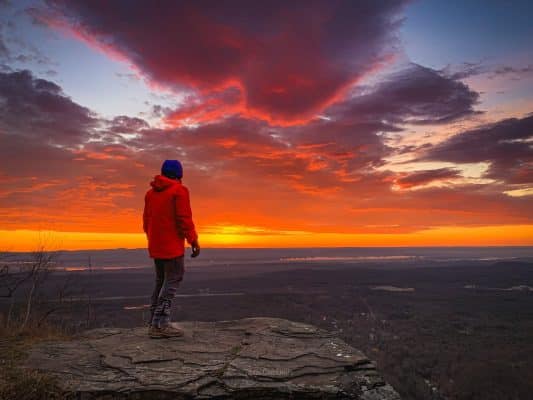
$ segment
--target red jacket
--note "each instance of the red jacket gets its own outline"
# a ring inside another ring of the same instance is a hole
[[[143,229],[147,236],[150,257],[166,259],[174,258],[184,254],[184,238],[190,244],[198,238],[193,221],[188,190],[180,181],[168,178],[162,175],[157,175],[151,183],[152,188],[145,194],[145,205],[143,215]]]

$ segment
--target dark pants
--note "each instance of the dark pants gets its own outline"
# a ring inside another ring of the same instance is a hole
[[[154,291],[151,300],[151,317],[150,321],[152,326],[157,327],[164,327],[169,325],[170,321],[171,304],[184,274],[184,256],[180,256],[172,259],[154,259],[156,278]]]

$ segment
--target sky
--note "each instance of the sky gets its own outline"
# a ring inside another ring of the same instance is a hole
[[[145,194],[164,159],[179,159],[185,168],[183,182],[190,190],[194,218],[204,247],[402,246],[533,245],[533,24],[533,5],[527,1],[261,1],[25,1],[0,1],[0,250],[31,250],[43,232],[53,236],[58,247],[66,249],[136,248],[147,246],[141,220]]]

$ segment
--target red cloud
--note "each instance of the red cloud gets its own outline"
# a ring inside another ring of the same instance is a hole
[[[169,117],[171,121],[196,115],[201,120],[219,116],[223,111],[213,111],[212,93],[232,88],[239,91],[240,100],[217,104],[226,112],[256,117],[284,125],[303,122],[310,119],[341,96],[347,88],[377,66],[389,59],[393,52],[396,31],[400,23],[399,14],[405,1],[355,3],[351,1],[319,2],[291,2],[279,1],[259,2],[243,1],[159,2],[151,6],[141,2],[67,1],[48,1],[52,9],[33,13],[42,21],[62,29],[68,27],[73,34],[115,57],[127,59],[155,84],[178,88],[191,87],[205,103],[198,106],[187,105]]]
[[[215,92],[201,98],[197,96],[191,96],[187,97],[181,107],[169,113],[165,117],[165,122],[171,126],[178,126],[190,123],[205,123],[219,120],[229,115],[242,113],[245,108],[244,100],[241,90],[234,88],[230,88],[219,92]]]

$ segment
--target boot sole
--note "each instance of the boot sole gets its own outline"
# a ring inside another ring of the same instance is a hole
[[[156,333],[152,333],[148,335],[150,336],[149,337],[154,339],[167,338],[172,338],[183,337],[184,335],[184,333],[174,334]]]
[[[178,337],[180,338],[184,336],[184,334],[182,333],[178,334],[162,334],[161,337],[164,338],[178,338]]]

